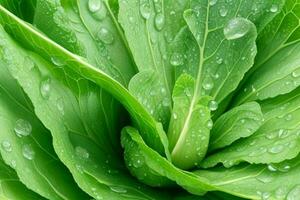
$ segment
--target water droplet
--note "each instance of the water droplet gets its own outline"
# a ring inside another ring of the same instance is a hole
[[[224,6],[222,6],[219,10],[219,12],[220,16],[225,17],[228,13],[228,9]]]
[[[192,95],[192,94],[189,88],[185,88],[184,91],[184,92],[187,97],[191,97]]]
[[[5,150],[7,152],[11,152],[12,150],[12,146],[10,142],[6,140],[2,141],[2,144],[1,145],[3,150]]]
[[[170,60],[170,64],[174,66],[179,66],[184,64],[182,63],[184,63],[182,54],[178,53],[177,54],[176,52],[172,54]]]
[[[212,120],[208,120],[206,124],[206,125],[208,129],[212,129],[213,125],[213,121]]]
[[[296,185],[288,194],[287,196],[287,200],[299,200],[300,194],[300,185]]]
[[[273,172],[277,171],[277,169],[274,165],[270,164],[267,166],[267,167],[269,171]]]
[[[218,102],[217,102],[213,100],[211,101],[209,101],[208,106],[211,111],[216,111],[218,108]]]
[[[268,200],[270,198],[271,194],[268,192],[262,192],[261,195],[261,199],[264,200]]]
[[[15,169],[17,165],[16,161],[15,160],[11,160],[10,165],[13,169]]]
[[[163,14],[162,13],[158,13],[155,17],[155,26],[158,31],[162,30],[164,26],[165,22],[165,18]]]
[[[29,160],[33,160],[35,156],[35,153],[31,145],[27,144],[25,144],[22,149],[22,153],[25,158]]]
[[[218,65],[219,63],[219,65],[223,63],[223,59],[222,58],[218,58],[216,62]]]
[[[285,117],[285,120],[288,121],[292,120],[293,116],[291,114],[287,114]]]
[[[150,18],[151,14],[151,9],[149,4],[147,3],[143,3],[140,7],[140,12],[143,18],[147,20],[148,19]]]
[[[64,115],[64,102],[62,98],[58,98],[56,102],[56,106],[59,112],[63,115]]]
[[[24,57],[24,66],[26,66],[29,70],[33,69],[35,64],[34,63],[30,57],[29,56],[25,56],[27,57]]]
[[[20,137],[26,136],[30,135],[32,131],[32,127],[30,123],[27,121],[23,119],[18,119],[20,120],[17,120],[15,125],[14,130],[17,136]]]
[[[110,186],[110,188],[113,192],[120,193],[125,193],[128,191],[124,188],[119,186]]]
[[[51,57],[51,62],[55,65],[59,67],[64,66],[66,64],[64,60],[60,57],[58,57],[54,56],[56,57]]]
[[[295,79],[296,78],[300,77],[300,68],[296,69],[293,73],[292,71],[292,75]]]
[[[278,5],[274,4],[273,4],[270,9],[270,11],[274,13],[278,11],[279,7],[278,9]]]
[[[280,133],[276,130],[277,131],[273,131],[266,134],[266,138],[271,140],[276,138],[279,134]]]
[[[205,77],[203,81],[202,86],[205,90],[209,90],[213,89],[214,85],[214,83],[211,77]]]
[[[210,6],[214,6],[216,4],[218,0],[210,0],[209,3]]]
[[[231,19],[227,24],[224,29],[224,35],[227,40],[232,40],[240,38],[244,36],[249,32],[250,28],[250,24],[248,20],[243,18],[233,18],[235,19]]]
[[[101,28],[100,29],[98,33],[98,36],[101,41],[106,44],[112,44],[114,41],[114,37],[111,32],[107,29],[103,27]]]
[[[281,138],[286,138],[289,134],[288,130],[282,129],[280,129],[278,133],[278,136]]]
[[[173,113],[173,117],[175,121],[178,117],[176,113]]]
[[[76,147],[75,148],[75,152],[77,156],[83,159],[88,159],[89,157],[89,153],[85,148],[78,146]]]
[[[40,84],[40,90],[41,96],[45,99],[49,99],[51,90],[51,80],[48,76],[47,78],[43,79]]]
[[[268,151],[270,153],[277,154],[283,151],[284,149],[284,145],[278,144],[280,145],[276,145],[269,148]]]
[[[102,5],[100,0],[89,0],[88,3],[88,7],[90,11],[91,12],[93,13],[98,11],[100,10]]]

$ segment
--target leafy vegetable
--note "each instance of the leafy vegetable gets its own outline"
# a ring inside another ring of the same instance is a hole
[[[228,199],[298,200],[300,193],[299,169],[300,131],[299,43],[300,0],[249,1],[241,0],[91,0],[84,1],[42,0],[0,0],[0,159],[1,199],[98,199],[148,199]]]

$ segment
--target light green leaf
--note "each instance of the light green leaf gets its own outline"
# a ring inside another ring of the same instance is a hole
[[[174,186],[174,183],[167,178],[159,174],[154,172],[145,162],[145,160],[143,154],[135,149],[136,145],[132,139],[130,138],[130,134],[134,134],[138,133],[137,130],[131,127],[126,127],[122,129],[121,140],[122,147],[124,148],[124,157],[125,163],[127,167],[133,176],[135,176],[140,182],[144,183],[153,187],[163,187],[161,186],[167,187]]]
[[[81,1],[64,1],[42,0],[38,0],[35,16],[34,24],[52,39],[72,52],[87,58],[88,62],[94,66],[100,69],[127,87],[129,81],[135,72],[135,67],[132,61],[130,53],[127,49],[127,45],[122,31],[112,11],[108,1],[95,1],[91,0]],[[57,57],[53,57],[54,60],[64,60],[58,54]]]
[[[112,78],[108,76],[100,70],[87,63],[84,58],[78,56],[71,53],[53,42],[38,32],[30,26],[14,16],[2,7],[0,5],[0,14],[1,18],[0,21],[7,28],[14,31],[13,33],[14,37],[22,39],[23,44],[34,50],[45,57],[47,60],[51,60],[52,56],[58,55],[65,60],[64,69],[69,71],[71,73],[79,73],[85,78],[93,82],[107,90],[118,100],[121,102],[131,115],[134,123],[139,129],[147,144],[162,154],[167,154],[167,141],[166,135],[164,135],[161,128],[157,123],[145,110],[143,106],[141,106],[133,96],[129,94],[127,90]],[[52,69],[56,67],[51,66]]]
[[[3,200],[12,200],[10,199],[17,200],[44,200],[46,199],[28,189],[26,186],[21,183],[13,169],[9,168],[4,162],[1,157],[0,162],[0,179],[1,183],[0,188],[0,198]]]
[[[288,0],[280,13],[266,27],[260,34],[258,40],[258,54],[253,69],[249,73],[243,84],[242,91],[238,96],[236,100],[236,105],[247,101],[258,100],[262,100],[290,92],[298,87],[300,82],[299,77],[299,70],[300,63],[299,59],[300,39],[299,13],[300,5],[300,0]]]
[[[110,97],[104,101],[97,96],[99,89],[93,82],[89,81],[67,67],[58,67],[46,61],[37,55],[19,47],[8,37],[6,33],[2,32],[7,44],[2,44],[4,49],[8,53],[5,58],[11,73],[17,78],[19,82],[34,104],[36,114],[46,127],[50,129],[53,137],[53,145],[60,159],[67,166],[82,189],[92,196],[97,199],[103,198],[122,199],[132,198],[145,199],[153,199],[156,195],[153,190],[137,182],[128,174],[119,158],[120,154],[119,147],[114,145],[118,143],[118,137],[112,129],[118,129],[118,127],[109,127],[110,123],[119,121],[115,118],[117,110],[111,110],[111,114],[107,116],[106,121],[101,121],[95,125],[94,122],[102,118],[103,112],[102,108],[110,107],[117,108],[111,104],[113,99]],[[139,104],[134,101],[124,88],[116,82],[108,77],[100,71],[90,66],[77,57],[58,46],[50,42],[45,38],[23,24],[26,28],[23,27],[23,31],[36,35],[34,44],[37,44],[37,38],[49,45],[49,50],[66,57],[66,60],[70,60],[70,66],[74,67],[75,62],[82,74],[89,74],[84,72],[82,66],[87,65],[86,69],[94,71],[92,74],[106,86],[111,83],[115,87],[117,96],[123,96],[119,93],[124,93],[130,98],[126,100],[131,109],[138,109]],[[32,68],[24,63],[22,58],[26,55],[30,55],[30,59],[35,63],[35,67]],[[46,78],[50,80],[48,93],[44,91],[43,82]],[[12,20],[15,17],[11,16],[12,23],[17,21]],[[154,126],[155,130],[162,127]],[[153,143],[155,136],[151,136]],[[21,22],[17,27],[21,28]],[[144,115],[141,111],[137,113]],[[132,105],[132,101],[137,103]],[[105,97],[102,93],[102,98]]]
[[[139,157],[140,161],[143,161],[142,165],[137,166],[137,168],[143,167],[140,169],[133,169],[132,166],[129,166],[129,170],[135,172],[139,172],[144,171],[144,173],[150,174],[152,179],[150,184],[157,184],[166,182],[165,178],[175,182],[189,192],[196,195],[203,195],[206,191],[214,189],[207,181],[205,177],[201,178],[195,176],[189,172],[180,169],[176,167],[169,161],[165,158],[161,156],[155,151],[146,145],[142,138],[137,130],[133,128],[128,127],[123,130],[122,135],[125,152],[132,151],[134,150]],[[143,179],[143,174],[139,173],[132,174],[140,177],[138,177],[139,180]],[[138,160],[134,158],[134,154],[132,154],[126,159],[131,159],[136,161]],[[142,181],[148,184],[148,181]]]
[[[224,0],[213,1],[200,0],[196,1],[192,1],[192,8],[194,9],[185,12],[185,18],[193,36],[183,31],[183,38],[191,38],[183,40],[187,43],[174,47],[187,57],[187,63],[182,67],[176,69],[176,74],[187,72],[195,77],[198,89],[197,95],[205,94],[213,97],[220,104],[231,92],[235,90],[247,71],[251,68],[254,62],[254,57],[256,53],[256,47],[255,43],[256,35],[255,27],[251,22],[257,26],[259,31],[275,16],[276,12],[263,12],[273,6],[281,7],[284,1],[267,1],[261,2],[260,0],[252,1],[244,1],[236,0],[228,2]]]
[[[231,144],[238,139],[248,137],[257,131],[258,128],[262,125],[263,121],[263,115],[259,104],[255,102],[250,102],[234,108],[225,113],[217,119],[212,130],[211,129],[211,134],[209,146],[209,150],[212,151],[217,149],[222,148]]]
[[[144,71],[150,72],[148,76],[154,75],[153,79],[155,78],[162,86],[166,92],[166,96],[163,100],[166,106],[168,104],[168,110],[164,107],[159,106],[162,102],[152,102],[157,104],[154,112],[165,114],[156,119],[164,123],[165,128],[167,128],[170,117],[172,103],[171,99],[171,95],[174,82],[173,71],[174,73],[174,66],[182,65],[183,57],[180,55],[173,54],[170,50],[170,43],[185,25],[182,14],[185,9],[189,8],[190,4],[189,0],[177,0],[173,1],[169,0],[119,0],[120,9],[119,14],[119,20],[125,32],[126,38],[128,42],[139,71],[145,73]],[[154,88],[145,80],[143,83],[138,83],[137,87],[142,84],[147,84],[149,89],[150,90],[159,93],[161,89]],[[144,98],[148,98],[147,94]],[[155,72],[155,73],[149,71],[151,70]]]
[[[223,150],[216,153],[208,157],[202,164],[203,167],[211,167],[221,162],[227,167],[246,161],[250,163],[278,163],[288,159],[291,159],[297,156],[300,151],[300,126],[299,121],[300,107],[299,88],[292,93],[264,102],[261,104],[265,119],[264,123],[254,134],[247,138],[239,140]]]
[[[243,165],[235,167],[229,168],[231,169],[219,168],[213,169],[209,171],[200,170],[193,172],[201,177],[205,176],[210,181],[212,185],[223,189],[223,191],[227,191],[236,196],[245,197],[243,198],[259,200],[264,199],[279,199],[296,200],[299,196],[299,191],[300,181],[299,177],[300,168],[299,157],[295,158],[295,159],[278,164],[274,165]]]
[[[191,96],[195,93],[195,82],[194,78],[186,74],[184,74],[178,78],[174,88],[173,95],[174,106],[168,134],[170,150],[171,152],[172,162],[177,166],[183,169],[188,169],[197,166],[204,157],[206,153],[208,147],[209,139],[209,132],[213,125],[213,123],[210,117],[210,109],[208,108],[209,100],[202,98],[197,100]],[[190,108],[190,104],[196,105]],[[192,101],[199,101],[197,102],[191,102]]]
[[[1,132],[0,136],[1,152],[4,161],[16,171],[20,180],[30,189],[49,199],[57,200],[70,199],[88,199],[87,195],[82,192],[74,181],[70,173],[66,168],[59,160],[53,149],[51,135],[47,129],[40,122],[35,115],[31,103],[16,82],[10,75],[2,59],[0,60],[0,128]],[[22,61],[26,62],[29,67],[33,67],[34,63],[30,62],[29,57],[24,57]],[[5,54],[10,51],[1,51],[1,59]],[[5,41],[2,34],[1,38],[2,46]]]
[[[198,170],[191,172],[186,172],[179,169],[174,166],[167,160],[159,155],[145,144],[137,131],[127,129],[127,138],[132,140],[131,147],[129,148],[134,148],[139,155],[143,155],[145,164],[154,172],[159,174],[172,180],[192,194],[203,195],[204,191],[221,191],[242,198],[258,200],[268,197],[270,199],[282,199],[289,198],[293,199],[298,198],[300,181],[297,177],[299,174],[300,166],[299,157],[278,164],[264,165],[242,165],[233,167],[229,169],[223,168],[216,168],[209,170]]]
[[[162,123],[166,127],[169,122],[169,115],[166,114],[169,113],[171,105],[169,99],[168,95],[163,83],[160,81],[160,77],[156,72],[151,70],[147,71],[140,72],[132,78],[129,84],[128,89],[137,99],[153,117]]]

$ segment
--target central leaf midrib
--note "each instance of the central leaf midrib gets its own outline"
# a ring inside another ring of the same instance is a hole
[[[196,82],[195,88],[192,99],[189,109],[187,117],[184,123],[184,125],[179,135],[179,137],[173,149],[171,154],[173,155],[179,150],[177,149],[183,144],[188,132],[188,129],[190,122],[192,116],[193,110],[196,104],[198,95],[201,91],[201,86],[200,88],[202,70],[204,63],[204,53],[206,45],[207,38],[209,29],[208,28],[208,20],[210,9],[209,5],[207,5],[206,18],[205,28],[203,44],[201,48],[201,46],[198,42],[196,38],[194,37],[197,43],[200,50],[200,56],[199,67]]]

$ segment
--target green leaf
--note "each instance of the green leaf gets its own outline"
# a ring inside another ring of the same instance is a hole
[[[177,166],[183,169],[188,169],[197,166],[199,162],[203,159],[206,153],[209,141],[209,132],[212,127],[213,123],[210,117],[210,110],[208,107],[208,101],[205,102],[204,98],[198,100],[198,102],[190,102],[192,101],[196,101],[192,96],[195,92],[195,80],[190,76],[186,74],[182,74],[178,79],[176,83],[174,88],[173,95],[174,106],[168,134],[170,151],[171,151],[172,162]],[[190,104],[196,105],[190,108]]]
[[[230,168],[231,169],[219,168],[213,169],[209,171],[207,170],[201,170],[193,172],[201,177],[205,176],[211,183],[213,185],[219,188],[236,196],[239,196],[248,199],[283,199],[294,200],[299,197],[299,186],[300,182],[298,177],[300,169],[299,157],[295,158],[296,159],[286,161],[282,163],[274,165],[243,165]]]
[[[104,117],[103,108],[110,107],[115,108],[111,103],[113,98],[102,95],[98,96],[99,88],[92,82],[86,79],[66,66],[62,67],[58,67],[46,61],[37,55],[19,47],[3,32],[5,40],[9,45],[2,44],[4,49],[9,54],[6,54],[6,62],[10,71],[22,86],[34,105],[36,114],[46,127],[50,129],[53,137],[53,145],[60,159],[67,166],[82,189],[95,198],[108,198],[125,199],[130,198],[153,199],[156,195],[153,190],[137,182],[128,175],[123,164],[119,158],[120,154],[118,146],[114,146],[118,141],[118,136],[115,131],[118,127],[109,126],[112,123],[117,123],[116,114],[119,110],[111,110],[111,113],[106,117],[106,121],[101,121],[96,124],[92,123]],[[40,38],[43,44],[48,44],[49,50],[66,57],[69,60],[72,67],[77,66],[81,73],[85,74],[82,66],[86,65],[88,70],[92,70],[94,75],[98,81],[107,84],[112,84],[116,93],[120,97],[121,93],[125,93],[130,98],[125,101],[135,109],[139,109],[139,104],[130,104],[134,100],[122,86],[99,71],[85,63],[82,60],[58,46],[52,43],[23,23],[17,24],[20,29],[22,24],[26,26],[21,30],[35,35],[35,45]],[[30,59],[35,63],[35,67],[32,69],[23,62],[24,55],[30,55]],[[48,81],[50,90],[44,92],[43,82],[46,78],[52,81]],[[10,22],[17,22],[12,15],[6,15],[12,17]],[[109,99],[102,101],[103,96]],[[156,136],[151,136],[152,142],[157,142],[152,140]],[[137,115],[144,114],[140,111]]]
[[[206,94],[213,97],[220,104],[231,92],[235,90],[247,71],[251,68],[254,62],[254,57],[256,53],[256,47],[255,43],[256,35],[255,27],[251,22],[257,26],[259,31],[275,16],[276,12],[263,12],[273,6],[281,7],[283,1],[244,1],[235,0],[228,3],[224,0],[209,2],[204,0],[192,1],[193,9],[185,12],[185,18],[193,36],[183,31],[182,37],[191,39],[185,39],[186,44],[174,47],[187,57],[187,63],[181,68],[176,69],[176,74],[180,74],[186,72],[195,77],[198,89],[196,95]]]
[[[3,200],[12,200],[10,199],[19,200],[45,200],[44,198],[33,192],[27,188],[26,187],[26,186],[21,183],[13,169],[9,168],[8,166],[4,164],[4,162],[1,157],[0,162],[0,178],[1,182],[0,191],[0,198]]]
[[[159,121],[165,126],[167,126],[169,122],[169,115],[166,113],[169,113],[171,104],[170,104],[168,95],[163,83],[159,81],[159,77],[156,72],[151,70],[147,71],[140,72],[132,78],[129,84],[128,89],[132,95],[134,95],[137,99],[152,116]]]
[[[29,48],[33,49],[48,60],[58,55],[66,61],[63,69],[70,71],[70,73],[78,73],[85,78],[93,82],[109,92],[118,100],[121,102],[131,115],[134,123],[139,129],[143,137],[148,144],[162,154],[168,154],[167,149],[167,140],[166,135],[164,135],[160,126],[145,110],[143,106],[141,106],[133,96],[129,94],[127,90],[112,78],[108,76],[100,70],[85,62],[85,59],[71,53],[53,42],[38,32],[30,26],[14,16],[2,7],[0,7],[1,23],[5,25],[5,27],[11,30],[14,29],[13,35],[17,38],[22,39],[22,43]],[[56,67],[51,66],[52,69]]]
[[[247,138],[239,140],[234,143],[230,146],[208,157],[201,165],[206,168],[214,166],[221,162],[227,167],[231,167],[231,166],[245,161],[251,163],[278,163],[288,159],[292,159],[298,155],[300,148],[300,128],[299,119],[300,107],[299,88],[292,93],[262,103],[261,105],[265,117],[265,121],[263,124],[254,134]]]
[[[153,76],[152,78],[157,80],[165,92],[166,93],[165,98],[158,102],[156,102],[155,113],[166,113],[156,119],[163,122],[165,128],[167,128],[170,117],[172,103],[171,99],[171,95],[174,82],[173,71],[174,73],[174,66],[182,65],[181,61],[183,58],[170,51],[170,43],[172,40],[185,25],[182,14],[185,9],[189,7],[189,0],[177,0],[173,1],[157,0],[119,0],[120,7],[119,16],[119,20],[125,32],[126,38],[128,42],[139,71],[143,73],[149,72],[149,76]],[[160,93],[161,89],[154,87],[146,80],[139,83],[133,82],[138,85],[136,87],[144,83],[153,92]],[[160,106],[163,100],[168,109]],[[147,94],[144,98],[148,98]]]
[[[258,54],[253,68],[245,80],[243,86],[243,91],[238,96],[236,100],[236,105],[247,101],[258,100],[262,100],[280,95],[285,94],[295,89],[299,86],[299,50],[300,46],[299,41],[300,41],[299,14],[300,5],[298,0],[288,0],[280,13],[266,27],[261,33],[258,39]]]
[[[34,14],[35,12],[36,0],[0,0],[0,4],[5,7],[19,17],[26,21],[31,22],[33,21]]]
[[[134,142],[130,137],[130,134],[138,134],[137,130],[131,127],[126,127],[122,129],[121,140],[122,147],[124,148],[124,157],[125,163],[127,167],[133,176],[135,176],[140,182],[144,183],[153,187],[163,187],[161,186],[167,187],[174,186],[174,183],[167,178],[159,174],[154,172],[147,164],[145,161],[143,154],[141,152],[137,151],[136,146]]]
[[[200,178],[195,176],[189,172],[180,169],[176,167],[170,162],[165,158],[161,156],[155,151],[146,145],[138,131],[134,128],[127,127],[123,130],[122,135],[125,152],[134,150],[139,157],[139,160],[143,163],[136,167],[140,169],[133,169],[132,166],[128,166],[130,171],[134,170],[132,175],[137,175],[139,180],[143,179],[143,173],[134,173],[143,171],[151,176],[151,184],[157,184],[166,182],[165,177],[171,181],[175,182],[189,192],[196,195],[203,195],[206,191],[214,189],[207,181],[205,177]],[[130,154],[128,158],[137,161],[134,157],[135,154]],[[144,181],[142,182],[149,183],[148,181]]]
[[[38,0],[35,16],[34,24],[49,37],[72,52],[77,54],[86,58],[89,63],[103,71],[124,85],[127,86],[131,78],[135,72],[135,66],[131,58],[130,52],[128,51],[126,42],[122,31],[112,11],[108,1],[68,1]],[[64,60],[58,55],[57,57],[53,57],[54,61],[56,59]]]
[[[262,165],[242,165],[233,167],[229,169],[223,168],[216,168],[209,170],[198,170],[191,172],[187,172],[179,169],[172,165],[169,161],[162,157],[146,145],[136,130],[127,129],[128,140],[130,138],[132,142],[130,148],[134,148],[139,155],[143,155],[145,164],[154,172],[159,174],[172,180],[192,194],[203,195],[205,190],[208,191],[221,191],[239,197],[249,199],[257,199],[257,200],[268,197],[270,199],[284,199],[286,198],[297,199],[299,192],[299,179],[297,178],[300,168],[299,157],[278,164]],[[215,199],[220,199],[216,197]]]
[[[47,198],[55,200],[68,199],[87,199],[87,195],[82,192],[74,181],[70,173],[66,168],[59,160],[53,149],[51,135],[48,130],[44,127],[34,113],[32,105],[20,87],[10,75],[5,66],[5,62],[0,60],[0,116],[0,126],[1,132],[0,136],[1,150],[1,154],[5,163],[13,167],[21,181],[29,188],[34,191]],[[25,64],[29,67],[33,67],[34,63],[31,62],[28,57],[23,57]],[[10,51],[1,51],[1,57],[8,55],[4,55]],[[1,39],[2,46],[6,42],[2,34]]]
[[[211,151],[228,146],[238,139],[248,137],[257,131],[260,126],[262,125],[264,118],[259,104],[255,102],[250,102],[234,108],[225,113],[217,119],[212,130],[211,129],[211,134],[209,146],[209,150]]]

